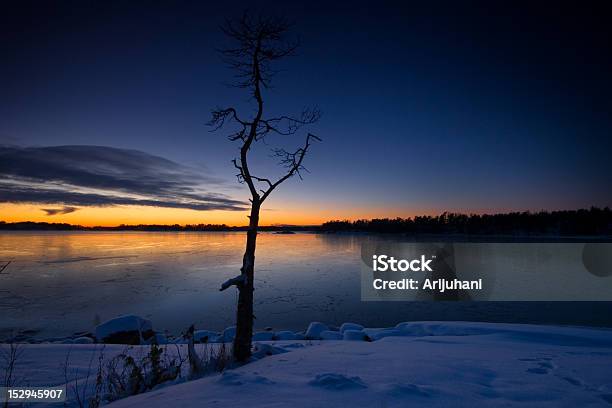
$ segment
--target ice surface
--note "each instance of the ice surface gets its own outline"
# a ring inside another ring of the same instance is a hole
[[[152,320],[156,330],[177,335],[193,324],[197,327],[217,331],[234,324],[236,299],[230,292],[218,292],[220,283],[236,275],[241,267],[244,248],[244,232],[228,233],[204,232],[196,233],[25,231],[0,232],[0,259],[15,259],[1,275],[0,340],[26,330],[35,330],[37,338],[66,337],[78,332],[92,331],[98,323],[128,312]],[[270,326],[295,331],[304,330],[313,319],[330,324],[353,322],[370,327],[391,326],[402,320],[467,320],[536,322],[554,324],[586,324],[611,326],[612,302],[590,303],[551,302],[538,307],[526,302],[361,302],[359,280],[355,274],[362,268],[361,248],[364,243],[389,241],[386,236],[298,233],[294,235],[280,235],[261,233],[258,237],[256,274],[257,330]],[[553,279],[563,279],[557,272]]]

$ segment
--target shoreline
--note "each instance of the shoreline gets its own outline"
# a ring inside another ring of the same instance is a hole
[[[17,361],[15,375],[28,378],[28,385],[65,387],[67,395],[66,407],[79,407],[79,401],[100,397],[112,407],[221,406],[248,406],[256,408],[290,405],[294,407],[378,406],[399,407],[413,405],[470,407],[494,403],[509,406],[535,405],[545,407],[570,406],[604,406],[612,400],[612,391],[608,381],[612,362],[612,330],[514,324],[432,322],[406,322],[385,328],[362,328],[346,324],[341,341],[315,324],[308,327],[327,339],[305,340],[264,340],[255,342],[254,359],[243,365],[230,364],[219,370],[209,371],[194,377],[186,361],[180,364],[178,377],[149,389],[107,400],[106,393],[98,394],[94,379],[99,363],[102,368],[123,355],[145,362],[153,349],[150,345],[137,346],[86,344],[32,344],[21,346],[22,360]],[[189,353],[187,344],[169,344],[160,347],[166,359],[176,361]],[[192,350],[201,355],[224,350],[223,344],[195,344]],[[67,376],[62,364],[69,368]]]
[[[304,330],[276,329],[270,328],[253,332],[253,343],[260,341],[273,341],[296,340],[302,341],[319,340],[342,340],[342,336],[338,337],[335,332],[343,333],[343,326],[357,327],[361,330],[365,330],[375,334],[380,331],[392,336],[398,333],[387,332],[401,326],[412,325],[416,327],[420,325],[441,324],[451,326],[471,325],[476,326],[487,326],[530,327],[544,329],[565,328],[572,329],[609,331],[612,336],[612,326],[600,326],[573,324],[497,322],[458,320],[416,320],[407,322],[402,322],[390,327],[378,326],[380,327],[367,328],[357,323],[346,322],[338,326],[319,322],[311,322]],[[34,330],[25,330],[18,332],[16,336],[6,338],[0,341],[0,345],[5,344],[21,344],[25,345],[48,344],[86,344],[101,345],[108,344],[129,346],[134,345],[150,346],[154,340],[158,345],[177,344],[188,344],[187,340],[183,333],[171,333],[167,330],[161,331],[153,331],[151,321],[134,315],[121,315],[101,324],[102,325],[127,317],[133,317],[148,322],[152,335],[145,339],[140,336],[140,343],[120,342],[106,342],[96,338],[96,330],[76,332],[70,335],[37,338]],[[222,330],[195,329],[195,344],[219,344],[232,342],[236,326],[229,326]],[[374,341],[380,338],[375,337],[362,339],[366,341]],[[319,336],[322,331],[327,333],[323,336]]]

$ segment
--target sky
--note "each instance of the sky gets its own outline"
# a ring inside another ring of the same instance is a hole
[[[329,220],[438,214],[446,211],[477,213],[612,206],[611,133],[612,66],[610,13],[593,5],[567,9],[557,3],[483,2],[373,3],[313,2],[298,4],[259,2],[255,10],[250,2],[215,3],[201,2],[25,2],[3,3],[0,24],[0,220],[63,222],[86,225],[227,223],[235,226],[247,224],[248,189],[237,182],[232,162],[240,146],[206,126],[212,108],[236,106],[245,116],[253,112],[246,92],[230,86],[232,74],[215,50],[230,45],[219,28],[225,19],[238,17],[244,12],[284,16],[294,22],[293,34],[300,38],[299,54],[281,63],[272,89],[265,93],[266,115],[294,114],[309,106],[317,106],[324,116],[307,130],[323,139],[308,153],[303,181],[295,177],[279,187],[264,205],[261,224],[316,224]],[[283,173],[268,152],[275,145],[299,147],[305,134],[297,134],[288,140],[270,139],[253,152],[253,165],[259,174],[274,178]]]

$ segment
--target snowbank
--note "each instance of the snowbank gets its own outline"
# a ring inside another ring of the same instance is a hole
[[[364,329],[364,328],[362,325],[354,323],[346,322],[348,323],[343,323],[340,328],[340,332],[344,333],[345,331],[349,330],[353,330],[360,331]]]
[[[303,339],[303,336],[302,336],[290,331],[278,331],[277,333],[276,331],[274,338],[278,340],[294,340]]]
[[[233,326],[232,327],[226,328],[223,332],[219,338],[219,341],[223,342],[228,343],[233,341],[236,334],[236,328],[237,327]]]
[[[321,337],[321,333],[330,330],[328,326],[320,322],[312,322],[307,329],[305,336],[308,339],[320,339]]]
[[[196,331],[195,331],[193,336],[195,344],[196,343],[209,343],[217,341],[218,338],[220,334],[216,332],[208,330],[198,330]]]
[[[365,339],[371,336],[373,341],[326,340],[322,341],[270,341],[256,343],[254,353],[258,360],[224,373],[167,386],[112,403],[110,408],[141,407],[249,406],[254,408],[274,406],[311,407],[397,407],[425,405],[429,407],[520,406],[549,407],[600,407],[612,404],[612,330],[511,324],[419,322],[401,324],[395,327],[344,331],[343,338]],[[62,366],[67,350],[71,350],[71,362],[77,367],[86,368],[91,360],[91,352],[101,345],[77,345],[40,344],[24,346],[23,364],[18,366],[18,375],[27,378],[31,385],[62,384],[64,376]],[[124,351],[123,346],[106,345],[105,357]],[[185,353],[185,344],[166,348],[168,354],[178,352]],[[146,353],[147,346],[133,346],[130,353]],[[72,399],[67,406],[78,406]],[[198,347],[220,347],[213,344]]]
[[[341,335],[343,334],[338,331],[327,330],[320,332],[320,339],[325,340],[341,340],[343,336]]]
[[[363,330],[345,330],[343,334],[343,340],[354,341],[370,341],[370,339],[367,335]]]
[[[424,322],[406,324],[393,328],[345,330],[344,334],[369,332],[378,341],[319,341],[310,346],[295,348],[279,346],[292,351],[268,357],[233,370],[228,374],[181,384],[143,395],[112,403],[111,408],[138,407],[144,405],[154,407],[231,406],[267,407],[272,406],[313,407],[393,407],[418,406],[438,407],[511,406],[560,407],[604,407],[612,403],[612,330],[501,324]]]

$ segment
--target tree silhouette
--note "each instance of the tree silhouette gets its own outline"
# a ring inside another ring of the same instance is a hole
[[[233,346],[233,355],[236,361],[245,361],[251,356],[251,344],[253,329],[253,299],[255,254],[260,210],[263,203],[278,186],[295,175],[301,176],[300,171],[304,170],[303,161],[313,141],[321,141],[318,137],[310,133],[306,134],[304,144],[292,152],[281,149],[273,149],[273,156],[279,159],[279,165],[286,170],[279,178],[273,179],[254,174],[249,165],[249,155],[255,143],[262,141],[270,134],[285,136],[294,135],[305,126],[315,123],[321,117],[318,109],[304,109],[298,117],[282,116],[266,118],[264,114],[264,98],[263,91],[269,88],[276,71],[271,66],[278,60],[294,55],[299,43],[286,41],[286,37],[291,26],[285,19],[254,17],[245,12],[236,22],[228,20],[222,28],[225,35],[234,43],[235,47],[219,50],[225,62],[235,73],[235,86],[249,91],[251,100],[255,105],[255,112],[248,117],[240,115],[235,107],[218,108],[212,111],[212,118],[209,123],[215,131],[228,125],[232,124],[232,131],[228,137],[231,141],[240,143],[240,155],[232,161],[237,171],[238,182],[247,184],[251,196],[250,200],[251,204],[245,251],[240,275],[223,283],[220,290],[224,290],[235,285],[239,292],[237,311],[236,334]]]

